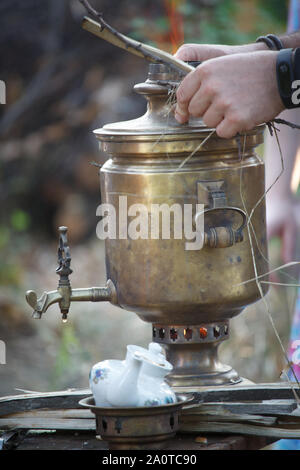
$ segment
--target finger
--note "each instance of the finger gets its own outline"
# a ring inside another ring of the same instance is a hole
[[[211,99],[210,95],[206,94],[202,91],[201,86],[200,87],[191,99],[188,108],[188,113],[194,117],[199,117],[204,115],[208,109],[211,104]]]
[[[222,138],[226,138],[228,139],[233,137],[240,131],[239,126],[240,128],[239,122],[235,120],[227,117],[225,115],[224,119],[217,125],[216,130],[217,135]]]
[[[201,83],[199,75],[196,70],[189,73],[183,80],[176,92],[177,102],[175,110],[175,118],[179,120],[183,118],[186,120],[188,119],[189,113],[188,111],[189,103],[192,97],[196,92],[200,86]]]
[[[186,110],[182,109],[177,105],[176,106],[174,114],[176,120],[181,124],[182,124],[188,121],[189,119],[189,114]]]
[[[199,55],[199,45],[195,44],[184,44],[178,49],[174,55],[177,58],[184,61],[197,61],[201,60],[200,56]]]
[[[217,107],[212,104],[211,104],[206,111],[202,116],[203,121],[206,126],[211,128],[215,128],[221,123],[224,118],[224,116],[223,112],[218,109]]]

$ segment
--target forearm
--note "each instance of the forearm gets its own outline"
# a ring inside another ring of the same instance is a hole
[[[285,49],[286,48],[290,48],[294,49],[295,48],[300,47],[300,31],[298,31],[288,34],[280,35],[279,37]],[[252,43],[240,46],[235,46],[236,50],[236,52],[251,52],[258,51],[269,50],[268,46],[264,43],[266,42],[260,41],[262,42]],[[233,53],[235,53],[235,50],[233,50]]]
[[[179,48],[175,55],[177,57],[182,60],[199,61],[204,61],[213,58],[227,55],[251,52],[265,51],[270,50],[265,42],[261,41],[237,46],[203,44],[185,44]],[[300,47],[300,31],[296,31],[296,32],[279,36],[283,44],[284,48],[293,48]]]
[[[300,31],[295,31],[295,32],[278,36],[280,39],[282,43],[284,48],[290,48],[294,49],[295,48],[300,47]],[[240,47],[245,49],[245,52],[252,51],[264,50],[268,50],[268,46],[264,43],[266,42],[260,41],[262,42],[248,44]]]
[[[284,48],[295,48],[300,47],[300,31],[297,31],[293,33],[280,36],[280,38],[283,44]]]
[[[282,43],[284,48],[290,48],[294,49],[295,48],[300,47],[300,31],[295,31],[295,32],[278,36]],[[247,45],[239,46],[237,47],[245,48],[244,52],[253,51],[263,50],[267,50],[269,49],[265,42],[261,41],[261,42],[247,44]]]

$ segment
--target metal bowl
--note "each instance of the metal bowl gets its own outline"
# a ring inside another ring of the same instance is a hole
[[[178,421],[179,414],[182,408],[193,400],[193,396],[181,394],[177,396],[177,403],[150,407],[96,407],[93,397],[88,397],[78,402],[82,406],[88,408],[95,414],[96,422],[96,432],[104,440],[108,442],[109,449],[114,450],[123,450],[128,449],[132,450],[145,449],[160,449],[164,448],[168,440],[175,436],[179,426]]]

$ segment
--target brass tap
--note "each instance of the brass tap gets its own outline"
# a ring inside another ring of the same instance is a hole
[[[40,298],[37,298],[36,292],[32,290],[26,291],[26,299],[28,304],[34,309],[33,314],[33,318],[40,319],[43,313],[45,313],[50,305],[58,302],[62,316],[62,320],[67,322],[67,316],[69,312],[70,305],[72,301],[90,301],[94,302],[105,301],[110,301],[116,304],[116,290],[111,280],[108,280],[105,287],[96,287],[72,289],[70,284],[69,275],[73,272],[70,267],[71,261],[70,251],[67,238],[67,227],[59,227],[58,266],[56,272],[60,277],[57,290],[48,292],[44,292]]]
[[[61,297],[59,304],[62,315],[62,320],[66,321],[70,306],[70,299],[72,291],[69,276],[74,271],[70,268],[71,260],[70,249],[68,245],[67,234],[67,227],[63,226],[58,228],[60,235],[59,234],[58,257],[58,266],[56,272],[60,277],[57,290]]]

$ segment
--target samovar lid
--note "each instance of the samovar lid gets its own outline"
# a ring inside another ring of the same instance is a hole
[[[150,63],[147,81],[134,86],[134,90],[145,97],[147,101],[147,110],[144,115],[136,119],[108,124],[94,131],[97,138],[101,143],[102,150],[108,154],[127,155],[146,154],[150,155],[173,154],[186,154],[195,151],[213,130],[205,126],[201,118],[191,118],[188,123],[179,124],[174,117],[174,111],[176,96],[176,89],[182,77],[164,64],[158,64]],[[215,149],[237,149],[237,144],[234,139],[221,139],[215,133],[209,140],[209,150]],[[263,141],[262,136],[258,139],[258,134],[263,133],[263,125],[260,133],[256,127],[252,132],[247,132],[247,140],[252,135],[255,140],[251,146],[257,145]]]

